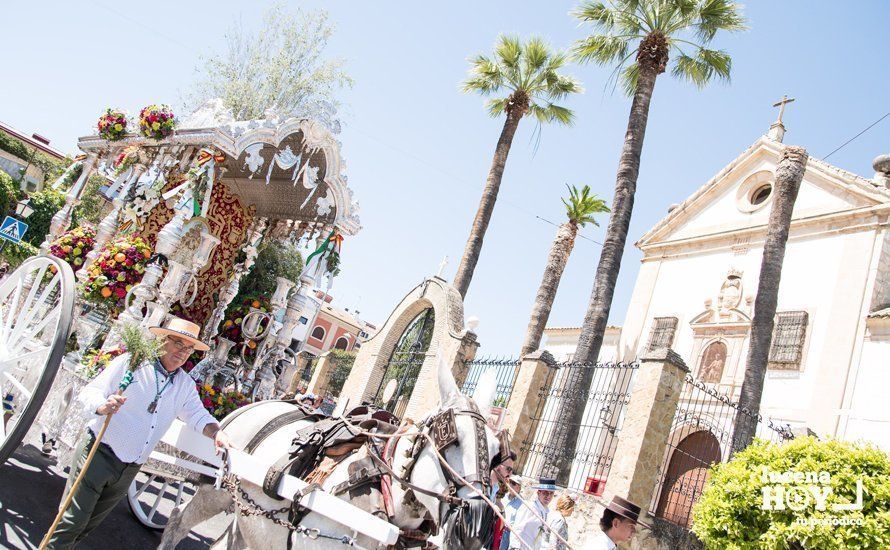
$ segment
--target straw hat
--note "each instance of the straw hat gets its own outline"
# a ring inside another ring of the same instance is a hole
[[[149,331],[158,336],[173,336],[189,342],[194,345],[196,351],[208,351],[210,347],[198,338],[200,334],[200,326],[187,320],[176,317],[171,317],[165,324],[165,326],[155,326],[149,327]]]

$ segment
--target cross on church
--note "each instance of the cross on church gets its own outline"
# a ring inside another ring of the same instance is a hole
[[[782,119],[784,112],[786,103],[787,104],[795,101],[795,98],[790,98],[789,99],[787,95],[783,95],[782,99],[774,104],[773,107],[778,107],[780,108],[777,120],[776,122],[779,124],[782,124]]]

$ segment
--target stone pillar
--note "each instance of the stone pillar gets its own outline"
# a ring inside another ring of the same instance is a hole
[[[327,352],[319,356],[306,391],[318,395],[323,395],[327,389],[332,372],[335,366],[335,362],[331,358],[331,354]]]
[[[616,494],[640,506],[645,515],[658,481],[658,476],[665,454],[668,439],[678,405],[684,378],[689,370],[678,354],[668,348],[661,348],[653,351],[643,358],[634,382],[624,417],[624,422],[618,434],[618,441],[604,496],[606,503]]]
[[[516,451],[518,456],[514,467],[517,472],[521,472],[527,458],[526,453],[521,452],[523,442],[527,442],[526,448],[534,438],[532,418],[542,398],[541,390],[551,373],[551,369],[555,368],[556,361],[550,353],[544,350],[538,350],[525,356],[521,360],[512,393],[506,407],[506,416],[502,427],[511,435],[511,447]]]

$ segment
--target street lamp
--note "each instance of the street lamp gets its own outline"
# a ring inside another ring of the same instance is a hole
[[[26,198],[19,201],[16,206],[16,214],[22,218],[26,219],[34,212],[34,208],[30,204],[30,199]]]

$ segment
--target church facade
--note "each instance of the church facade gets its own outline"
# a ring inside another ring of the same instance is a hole
[[[761,409],[762,416],[799,430],[811,430],[819,436],[850,440],[867,439],[890,451],[890,412],[884,395],[890,384],[890,196],[885,173],[869,180],[810,157],[793,213],[779,292],[777,313]],[[773,192],[774,175],[782,154],[781,131],[760,138],[684,202],[676,206],[635,244],[644,255],[617,346],[618,359],[627,361],[643,356],[653,348],[669,346],[682,356],[695,378],[737,401],[743,381],[753,309]]]

